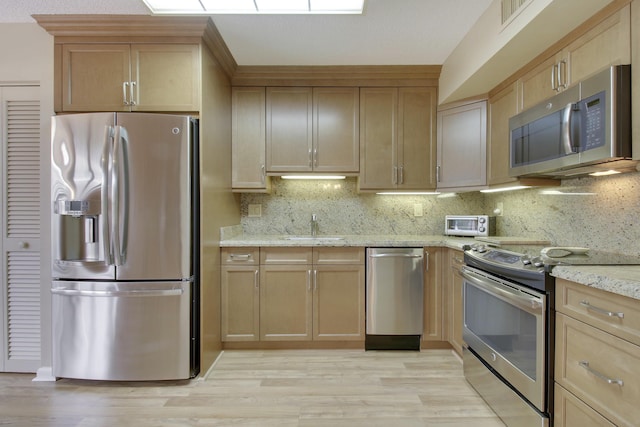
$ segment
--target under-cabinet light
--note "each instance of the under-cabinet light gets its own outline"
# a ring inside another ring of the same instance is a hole
[[[588,174],[591,176],[605,176],[617,174],[621,173],[620,171],[612,170],[606,170],[608,171],[603,171],[595,172]]]
[[[532,188],[530,186],[520,185],[514,185],[516,186],[512,186],[493,188],[481,190],[479,192],[486,193],[500,192],[507,191],[511,191],[524,189],[528,188]]]
[[[364,0],[142,0],[153,14],[363,14]]]
[[[411,192],[391,191],[386,191],[384,192],[378,192],[375,194],[382,195],[437,195],[441,193],[437,192]]]
[[[280,177],[283,179],[298,180],[341,180],[347,177],[340,175],[284,175]]]

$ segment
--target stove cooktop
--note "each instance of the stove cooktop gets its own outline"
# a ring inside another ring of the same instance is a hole
[[[549,271],[553,266],[560,265],[640,265],[640,257],[601,251],[596,251],[581,247],[554,247],[539,245],[502,245],[498,247],[484,244],[472,244],[467,251],[473,257],[486,260],[492,263],[499,264],[512,268],[537,269],[545,269]]]

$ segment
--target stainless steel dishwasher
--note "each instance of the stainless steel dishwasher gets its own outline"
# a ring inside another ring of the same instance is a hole
[[[425,260],[426,254],[422,248],[367,248],[366,281],[366,327],[365,350],[395,349],[420,350],[420,340],[423,330],[424,270],[427,264]]]

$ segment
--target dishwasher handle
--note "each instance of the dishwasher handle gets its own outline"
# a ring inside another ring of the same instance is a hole
[[[381,254],[373,254],[369,255],[369,257],[374,258],[396,258],[394,257],[401,258],[421,258],[424,256],[420,254],[414,254],[392,253],[383,253]]]

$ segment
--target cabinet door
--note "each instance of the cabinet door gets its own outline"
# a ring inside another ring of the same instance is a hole
[[[319,265],[314,268],[313,325],[313,340],[364,340],[365,328],[365,301],[364,294],[365,290],[364,265]]]
[[[133,44],[131,48],[131,82],[134,94],[131,111],[197,112],[200,108],[199,96],[200,90],[200,71],[199,46],[186,44]]]
[[[552,75],[558,62],[562,57],[558,54],[548,58],[536,66],[530,71],[523,75],[518,81],[520,94],[522,101],[522,110],[527,109],[551,97],[557,93],[553,88]]]
[[[130,80],[130,45],[122,44],[63,44],[62,49],[62,111],[129,111],[129,106],[125,104],[125,95],[123,91],[123,85]]]
[[[261,265],[260,272],[260,339],[267,341],[275,341],[312,340],[312,312],[311,265],[268,265]]]
[[[396,132],[397,120],[398,89],[393,88],[361,88],[360,93],[360,163],[359,188],[363,190],[392,189],[396,187],[397,144],[397,136]]]
[[[486,102],[482,101],[445,110],[438,112],[438,189],[446,189],[485,186],[486,180]]]
[[[353,173],[359,171],[359,92],[358,88],[313,88],[313,170],[317,172],[336,172]]]
[[[424,250],[426,256],[425,260],[424,291],[424,318],[423,322],[424,330],[422,339],[426,341],[441,341],[443,338],[443,325],[442,316],[443,312],[442,295],[442,271],[441,267],[442,249],[433,247]]]
[[[455,351],[462,356],[463,337],[463,301],[462,296],[463,282],[463,278],[460,270],[464,262],[462,252],[455,250],[449,250],[449,257],[450,281],[448,285],[449,335],[449,340]]]
[[[575,84],[589,76],[612,65],[625,64],[631,64],[631,29],[630,6],[627,5],[597,25],[585,34],[567,46],[562,53],[563,58],[568,64],[569,85]]]
[[[434,190],[436,186],[436,125],[436,88],[400,88],[398,96],[398,150],[397,159],[398,175],[397,180],[399,189],[408,190]]]
[[[267,88],[266,95],[266,148],[267,172],[310,172],[312,168],[312,88]]]
[[[612,423],[607,420],[594,410],[562,387],[555,383],[554,392],[554,426],[559,427],[570,427],[574,426],[585,427],[615,427]]]
[[[257,341],[259,337],[259,270],[257,266],[237,265],[222,266],[221,289],[221,327],[222,341]]]
[[[501,184],[515,181],[517,179],[509,176],[510,154],[510,142],[509,119],[518,113],[517,107],[518,101],[516,86],[515,82],[489,99],[489,130],[488,147],[487,151],[488,155],[488,176],[487,180],[489,185]]]
[[[266,179],[265,146],[265,87],[260,87],[232,88],[232,190],[268,191],[269,187]]]

